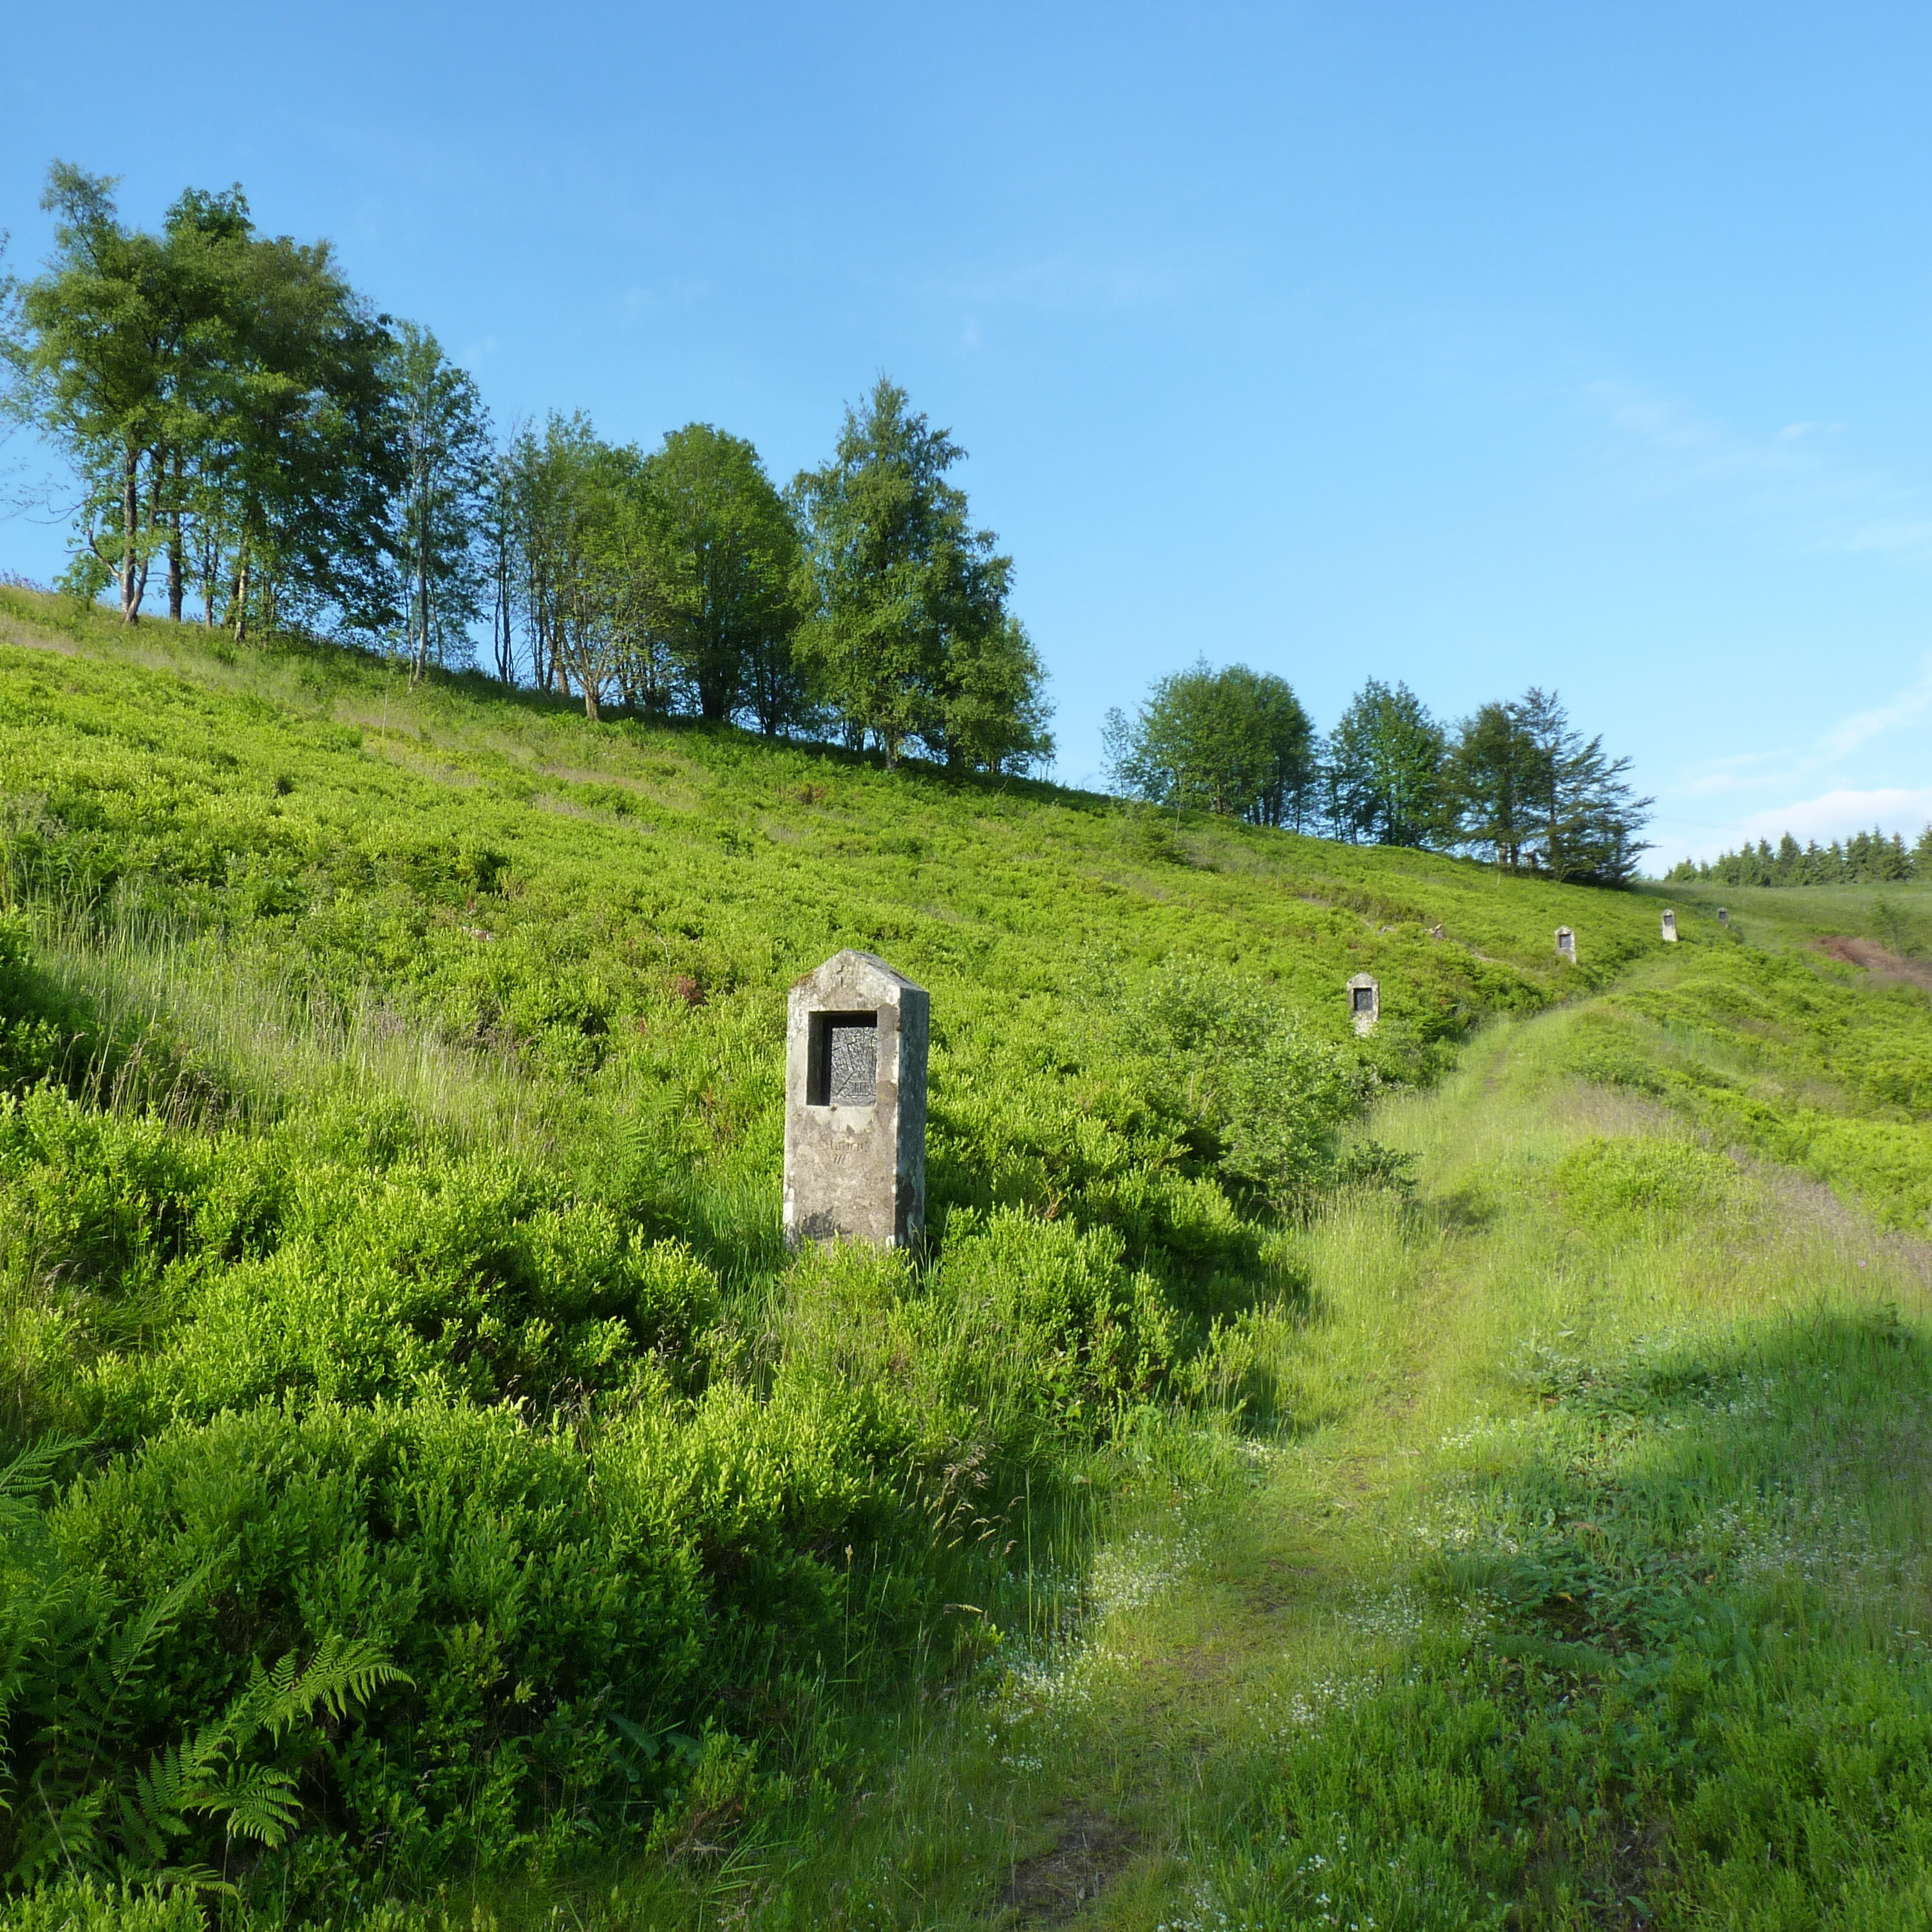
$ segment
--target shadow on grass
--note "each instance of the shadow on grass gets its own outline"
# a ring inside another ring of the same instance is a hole
[[[1920,1873],[1928,1849],[1922,1794],[1932,1779],[1932,1676],[1927,1664],[1925,1474],[1932,1456],[1932,1353],[1924,1336],[1885,1307],[1749,1321],[1708,1338],[1640,1346],[1608,1365],[1526,1348],[1514,1372],[1532,1414],[1461,1438],[1424,1508],[1416,1581],[1437,1613],[1415,1624],[1400,1664],[1358,1678],[1270,1764],[1267,1793],[1220,1865],[1220,1902],[1258,1928],[1320,1922],[1312,1912],[1385,1924],[1710,1923],[1768,1927],[1906,1922],[1834,1916],[1855,1895],[1885,1896]]]

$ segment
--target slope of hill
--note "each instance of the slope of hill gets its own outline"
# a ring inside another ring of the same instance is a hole
[[[1502,880],[1466,863],[1137,812],[1043,784],[966,780],[685,725],[586,722],[562,706],[305,646],[250,651],[0,591],[0,1421],[8,1450],[4,1857],[21,1923],[199,1923],[197,1895],[239,1922],[416,1923],[419,1910],[628,1924],[1062,1922],[1077,1908],[1122,1924],[1360,1924],[1640,1922],[1657,1898],[1744,1901],[1750,1849],[1696,1810],[1708,1772],[1798,1868],[1793,1836],[1856,1812],[1851,1773],[1740,1784],[1778,1728],[1765,1701],[1818,1664],[1778,1634],[1798,1616],[1894,1734],[1887,1792],[1932,1767],[1912,1717],[1924,1676],[1908,1613],[1922,1264],[1754,1160],[1795,1161],[1903,1227],[1923,1221],[1932,1029],[1924,992],[1813,949],[1779,907],[1720,928],[1678,887],[1686,943],[1659,945],[1657,899]],[[879,951],[933,992],[931,1256],[787,1256],[777,1232],[784,987],[842,945]],[[1855,1586],[1773,1563],[1841,1504],[1865,1540]],[[1840,1358],[1870,1408],[1856,1452],[1798,1411]],[[1354,1892],[1318,1883],[1351,1829],[1393,1848]],[[1918,1856],[1904,1824],[1844,1824],[1880,1878]],[[1906,951],[1912,911],[1804,906]],[[1365,968],[1382,980],[1384,1024],[1355,1041],[1341,988]],[[1851,1893],[1824,1870],[1778,1881],[1807,1911]],[[1731,1382],[1771,1355],[1763,1426]],[[200,1874],[112,1903],[100,1885]]]

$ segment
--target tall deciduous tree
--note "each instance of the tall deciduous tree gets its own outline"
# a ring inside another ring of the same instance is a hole
[[[992,533],[970,525],[966,496],[946,476],[964,452],[910,407],[906,392],[882,377],[860,411],[848,409],[832,461],[794,480],[791,496],[806,536],[810,612],[798,644],[852,742],[874,745],[891,764],[914,742],[957,763],[1019,763],[1040,753],[1044,711],[1036,659],[1017,649],[1006,607],[1012,560],[998,553]],[[984,708],[1002,680],[974,670],[1004,652],[1005,684],[1021,694],[1002,730],[991,730]]]
[[[644,467],[650,626],[662,640],[702,718],[722,722],[748,709],[767,734],[775,734],[802,716],[806,698],[791,648],[798,622],[800,549],[796,526],[748,441],[696,422],[669,434]]]
[[[478,552],[492,454],[487,415],[472,378],[447,360],[434,334],[406,322],[400,326],[388,374],[400,418],[403,475],[392,541],[403,594],[405,638],[413,683],[422,677],[433,658],[440,664],[468,649],[468,625],[482,614],[485,586]]]
[[[114,582],[124,622],[138,622],[152,548],[154,460],[173,387],[181,323],[166,249],[158,237],[128,230],[119,220],[111,181],[59,162],[52,166],[41,206],[56,217],[55,254],[49,272],[27,286],[22,304],[26,334],[19,359],[39,426],[66,450],[83,489],[80,524],[86,554],[80,578],[89,590]]]
[[[1390,686],[1370,678],[1342,716],[1328,739],[1323,771],[1328,815],[1340,837],[1389,845],[1418,846],[1427,844],[1440,830],[1442,768],[1447,748],[1444,734],[1406,684]]]
[[[218,196],[190,190],[170,210],[160,236],[128,230],[118,218],[110,182],[56,163],[45,200],[58,218],[54,262],[24,292],[24,340],[18,357],[40,426],[68,448],[83,490],[75,581],[89,590],[114,581],[124,620],[137,620],[153,556],[167,553],[171,611],[178,615],[186,575],[198,563],[212,617],[218,577],[238,637],[256,613],[272,622],[285,611],[376,632],[394,616],[388,572],[388,504],[400,481],[397,411],[384,375],[392,338],[338,274],[328,245],[256,236],[239,189]]]
[[[238,637],[257,612],[268,622],[331,613],[349,629],[380,634],[398,622],[392,565],[391,505],[403,487],[402,415],[388,377],[394,344],[387,328],[338,275],[329,244],[258,237],[247,251],[236,319],[238,352],[228,370],[220,467],[235,532],[231,596]]]
[[[1116,709],[1108,712],[1103,736],[1112,782],[1122,794],[1156,803],[1184,805],[1273,826],[1298,824],[1306,814],[1315,781],[1314,734],[1306,711],[1284,680],[1237,664],[1215,671],[1203,660],[1190,670],[1162,678],[1132,718]]]
[[[986,772],[1025,772],[1053,754],[1050,705],[1046,696],[1046,672],[1032,640],[1018,619],[1009,614],[997,626],[970,629],[955,636],[941,676],[940,722],[923,734],[928,743],[949,766]]]
[[[10,238],[6,230],[0,229],[0,448],[3,448],[22,417],[28,414],[28,405],[20,382],[26,355],[26,344],[20,316],[20,286],[17,278],[6,268],[5,261]]]
[[[533,680],[563,695],[580,694],[588,717],[595,720],[614,688],[634,709],[668,710],[672,693],[669,659],[650,628],[650,555],[643,460],[634,448],[603,443],[582,414],[549,418],[541,435],[526,429],[515,439],[506,460],[507,577],[512,577],[530,645]]]

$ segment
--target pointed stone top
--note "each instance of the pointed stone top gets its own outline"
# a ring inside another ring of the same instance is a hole
[[[888,998],[905,989],[920,993],[926,991],[875,955],[853,949],[844,949],[793,983],[795,990],[808,991],[836,987],[842,992],[871,991],[878,997]]]
[[[1352,990],[1359,987],[1373,987],[1379,985],[1373,975],[1364,972],[1353,976],[1346,982],[1348,988]]]

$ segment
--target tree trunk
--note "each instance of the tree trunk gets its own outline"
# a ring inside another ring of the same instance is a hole
[[[152,455],[145,533],[136,577],[136,609],[143,600],[148,580],[154,538],[162,520],[163,482],[165,473],[165,457],[158,449]]]
[[[130,445],[124,452],[122,495],[123,545],[119,564],[119,590],[122,620],[128,625],[137,624],[140,592],[136,574],[136,554],[139,546],[140,522],[139,478],[140,449]]]
[[[181,452],[176,451],[172,467],[174,486],[169,510],[168,583],[170,620],[178,625],[182,621],[184,593],[184,560],[181,501],[184,476],[184,458]]]
[[[414,590],[416,632],[410,682],[412,686],[420,682],[426,671],[429,644],[427,560],[424,547],[419,541]]]

